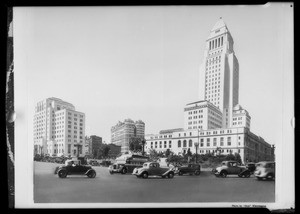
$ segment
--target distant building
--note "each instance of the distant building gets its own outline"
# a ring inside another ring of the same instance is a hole
[[[47,154],[51,156],[84,156],[82,149],[84,144],[85,128],[85,114],[81,112],[75,111],[75,108],[72,104],[57,98],[52,97],[44,100],[37,103],[35,107],[34,122],[34,154]]]
[[[151,134],[145,136],[146,140],[145,151],[148,152],[152,149],[154,149],[158,152],[164,152],[168,149],[177,154],[185,154],[189,148],[192,153],[196,153],[196,147],[195,143],[198,143],[197,152],[199,154],[205,154],[209,153],[214,154],[221,154],[225,155],[237,153],[240,155],[243,162],[253,161],[255,162],[263,160],[274,160],[274,150],[272,146],[264,141],[264,139],[250,132],[249,128],[243,127],[238,128],[218,129],[205,130],[191,129],[179,131],[174,131],[173,133],[163,134]]]
[[[102,141],[102,137],[96,136],[97,135],[92,135],[88,137],[87,136],[87,140],[89,147],[88,145],[89,150],[89,154],[92,158],[96,158],[98,156],[98,152],[100,148],[103,144]]]
[[[116,125],[111,128],[111,143],[121,146],[121,153],[124,153],[129,151],[129,146],[130,138],[134,137],[143,138],[144,138],[145,132],[145,124],[143,121],[139,120],[135,122],[133,120],[129,119],[125,119],[123,123],[119,121]]]
[[[106,146],[108,146],[110,148],[109,153],[109,157],[112,158],[116,158],[121,152],[121,146],[120,146],[113,144],[106,144]]]

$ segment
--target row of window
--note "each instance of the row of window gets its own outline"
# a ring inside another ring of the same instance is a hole
[[[223,46],[223,36],[218,38],[217,38],[213,40],[209,41],[209,50],[210,50]]]

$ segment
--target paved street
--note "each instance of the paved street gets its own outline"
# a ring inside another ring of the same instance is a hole
[[[39,162],[35,162],[34,189],[34,199],[35,203],[60,203],[81,202],[85,203],[89,202],[98,203],[117,202],[121,203],[126,202],[218,202],[274,202],[275,198],[275,181],[258,181],[252,176],[249,178],[240,178],[236,176],[229,176],[226,178],[217,178],[209,172],[203,172],[198,176],[191,176],[187,175],[181,176],[176,176],[172,179],[152,178],[144,179],[140,179],[130,174],[123,175],[119,174],[110,175],[106,167],[93,167],[97,173],[96,178],[92,179],[82,176],[69,176],[65,179],[61,179],[53,173],[55,168],[59,164]]]

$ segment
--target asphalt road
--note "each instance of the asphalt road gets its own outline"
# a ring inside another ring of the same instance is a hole
[[[172,179],[154,178],[143,179],[129,174],[124,175],[118,174],[110,175],[107,167],[92,167],[96,170],[97,176],[93,180],[84,176],[69,176],[65,179],[61,179],[53,173],[55,168],[58,164],[51,163],[35,162],[34,173],[34,199],[35,203],[74,203],[79,202],[86,203],[90,202],[95,203],[111,203],[115,202],[122,203],[135,203],[163,202],[167,203],[178,202],[275,202],[275,181],[258,181],[252,176],[249,178],[240,178],[236,176],[229,176],[226,178],[217,178],[209,172],[204,171],[198,176],[182,175],[184,176],[176,176]]]

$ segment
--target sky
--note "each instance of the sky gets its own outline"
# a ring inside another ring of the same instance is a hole
[[[293,50],[286,50],[284,42],[293,35],[286,33],[287,25],[286,18],[291,9],[288,4],[269,4],[264,6],[193,6],[109,7],[19,7],[15,9],[13,30],[15,50],[15,78],[25,78],[20,88],[27,93],[26,113],[28,120],[28,140],[33,142],[33,119],[35,103],[50,97],[56,97],[73,104],[76,110],[86,114],[86,135],[100,135],[106,143],[110,143],[110,128],[126,118],[145,121],[145,134],[155,134],[164,129],[183,128],[184,124],[183,109],[186,104],[199,100],[199,68],[204,56],[205,42],[211,30],[221,16],[224,20],[234,40],[234,50],[239,62],[239,104],[249,112],[251,117],[251,131],[265,139],[268,143],[275,144],[282,140],[283,76],[294,72],[285,68],[289,62],[285,61],[284,53],[290,54]]]

